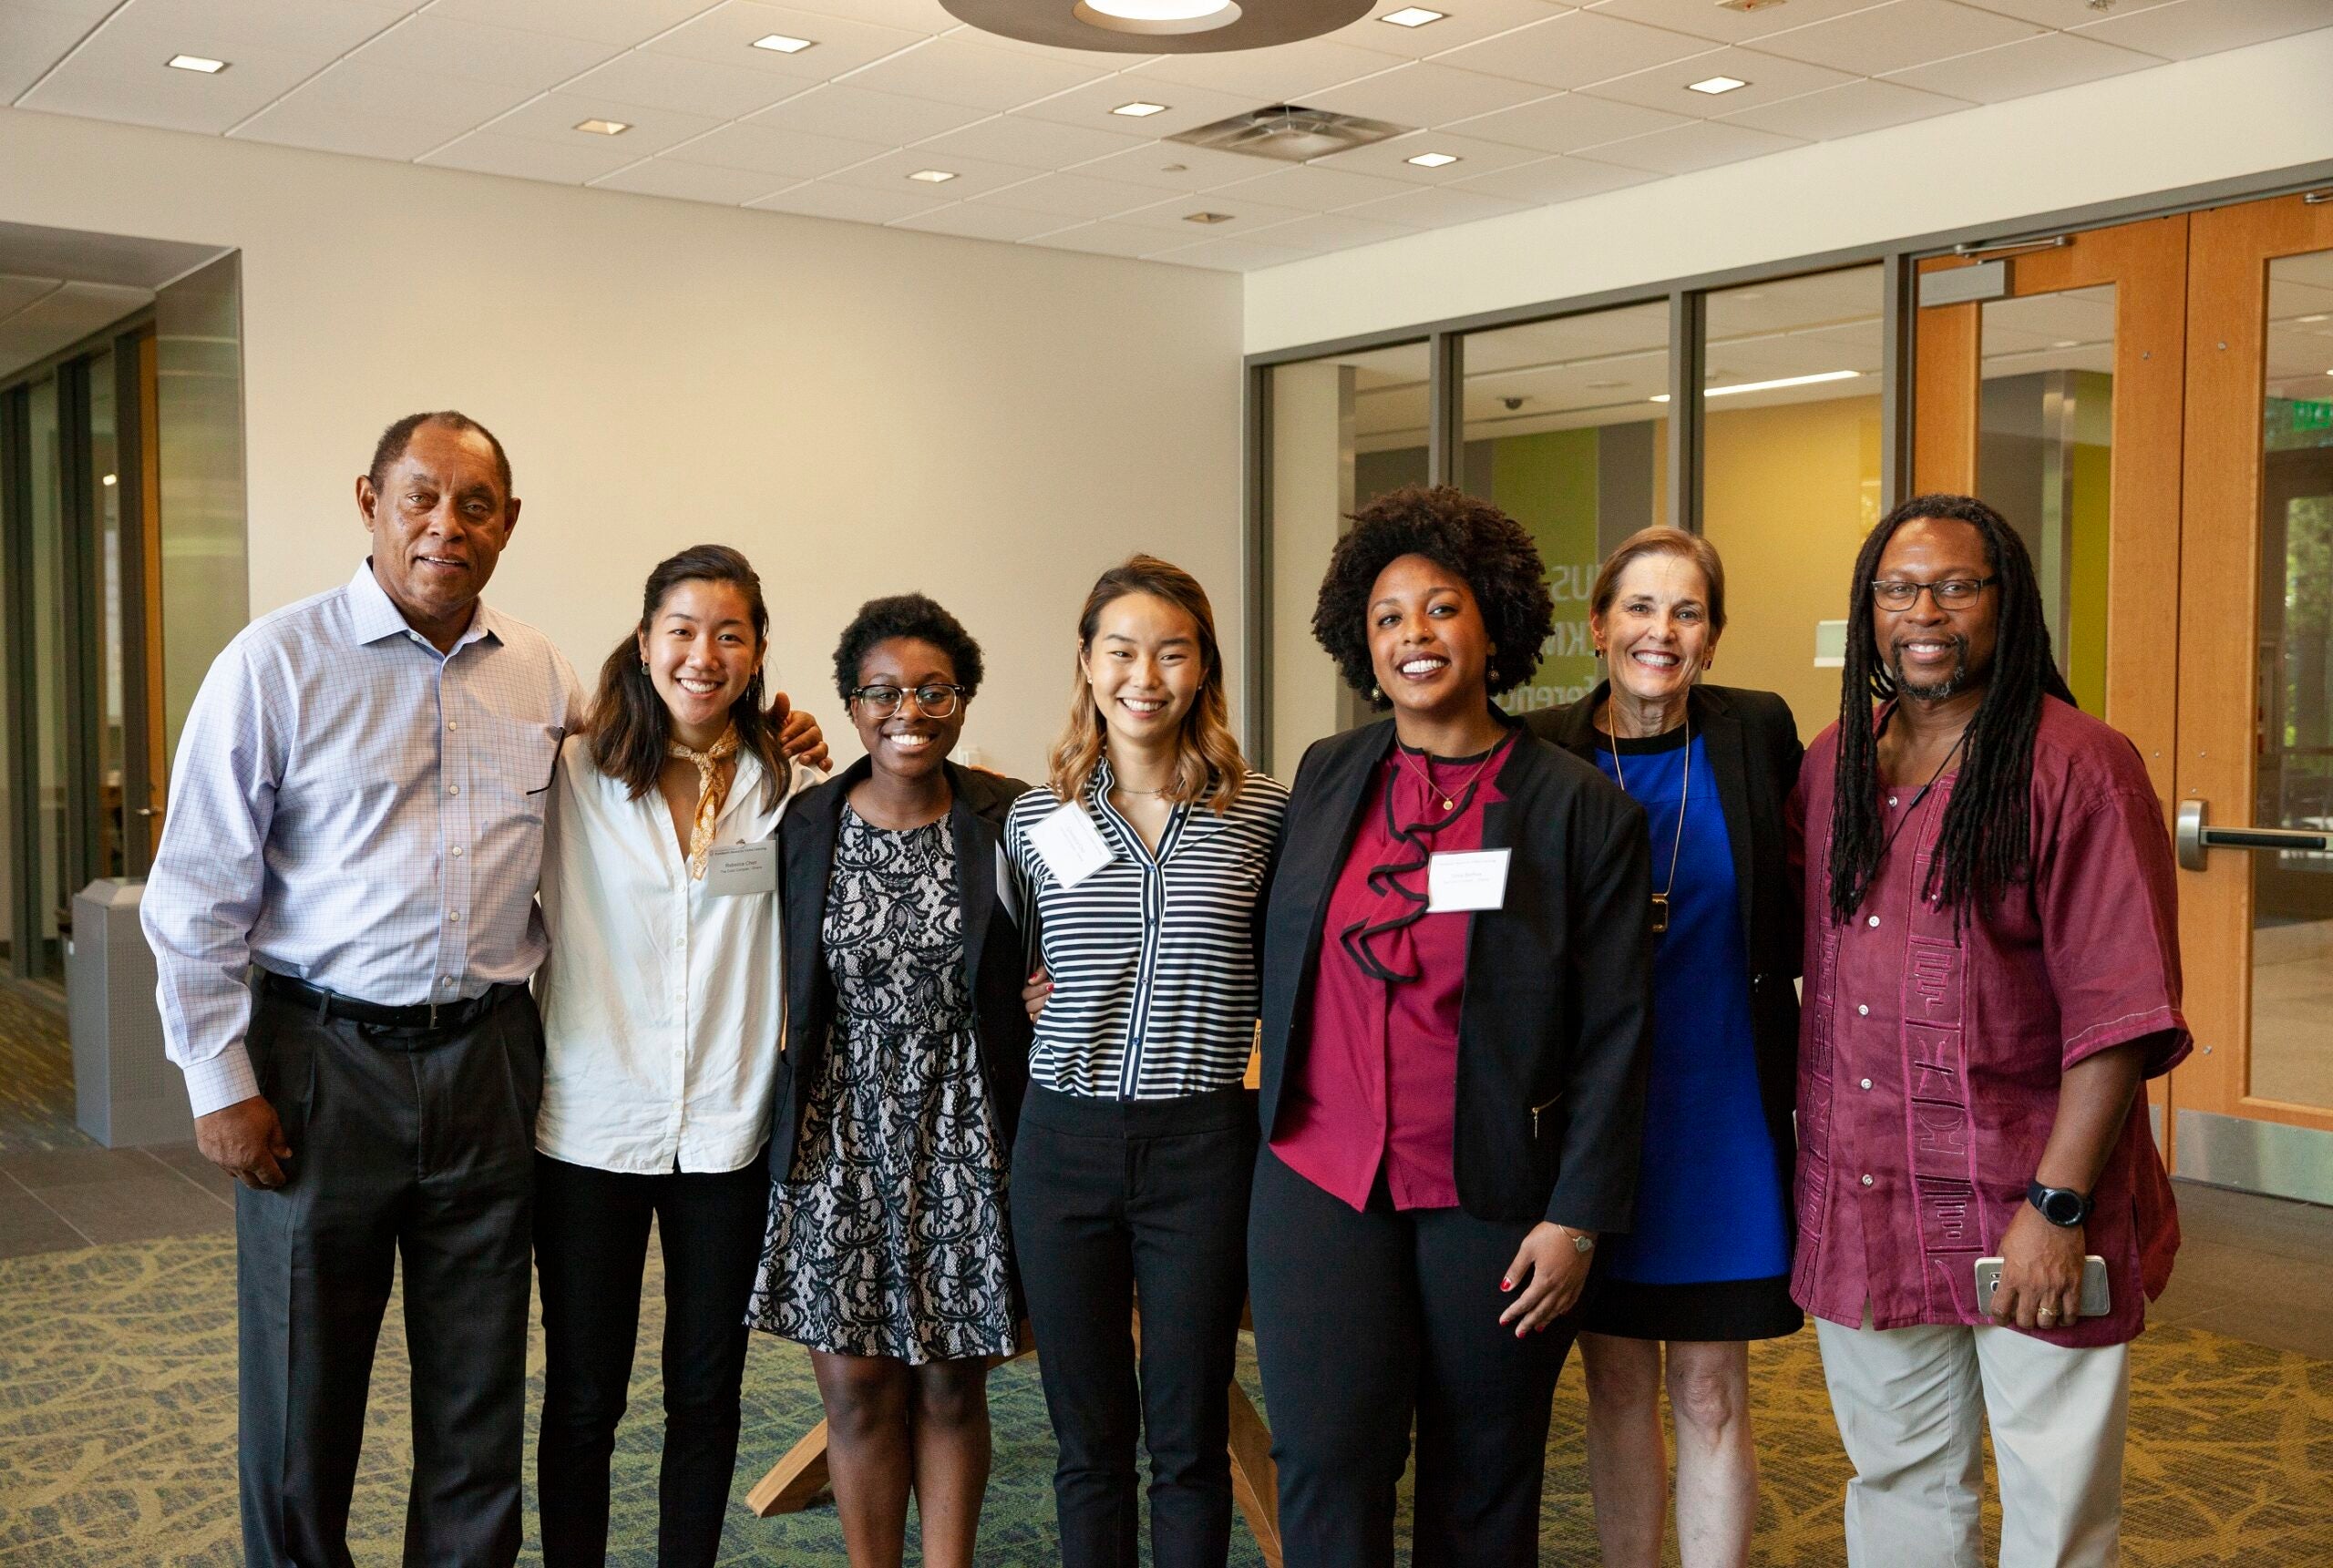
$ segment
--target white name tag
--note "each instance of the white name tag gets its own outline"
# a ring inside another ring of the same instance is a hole
[[[1502,906],[1511,852],[1508,848],[1478,851],[1438,853],[1432,855],[1428,869],[1428,914],[1499,909]]]
[[[1071,803],[1048,815],[1029,829],[1028,838],[1060,886],[1071,889],[1114,860],[1114,852],[1080,804]]]
[[[768,839],[756,842],[712,846],[704,883],[708,897],[731,897],[776,893],[777,886],[778,856],[776,843]]]

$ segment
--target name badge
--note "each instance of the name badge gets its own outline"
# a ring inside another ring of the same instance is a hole
[[[1428,868],[1428,914],[1497,909],[1502,908],[1511,852],[1508,848],[1478,851],[1437,853],[1431,856]]]
[[[710,850],[704,886],[708,897],[732,897],[776,893],[777,886],[778,855],[776,843],[770,840],[713,846]]]
[[[1060,886],[1071,889],[1111,862],[1115,854],[1082,805],[1074,802],[1063,805],[1028,829],[1028,838]]]

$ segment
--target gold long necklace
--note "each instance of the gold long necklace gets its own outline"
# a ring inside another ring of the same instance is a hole
[[[1689,709],[1684,718],[1684,758],[1678,821],[1667,885],[1651,897],[1651,931],[1657,935],[1665,933],[1669,925],[1670,897],[1675,887],[1681,854],[1681,843],[1687,804],[1690,798],[1691,748],[1692,742]],[[1627,788],[1618,741],[1617,712],[1607,713],[1612,724],[1607,734],[1610,742],[1616,777],[1624,792]]]
[[[1423,781],[1430,798],[1438,799],[1441,806],[1446,813],[1455,809],[1454,797],[1465,794],[1465,787],[1446,792],[1434,783],[1430,770],[1431,753],[1427,753],[1430,762],[1423,767],[1414,764],[1397,739],[1395,746],[1395,759]],[[1503,736],[1475,764],[1465,782],[1469,787],[1505,745],[1506,737]]]

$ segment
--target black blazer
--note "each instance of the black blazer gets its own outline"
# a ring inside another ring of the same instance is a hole
[[[1784,813],[1804,756],[1794,720],[1784,700],[1772,692],[1696,684],[1688,697],[1688,717],[1695,731],[1703,736],[1732,847],[1746,951],[1757,1070],[1763,1108],[1787,1198],[1794,1175],[1794,1123],[1799,1002],[1794,982],[1803,968],[1801,887],[1789,865]],[[1593,720],[1609,690],[1606,682],[1578,703],[1532,713],[1525,721],[1534,733],[1586,759],[1604,745]]]
[[[998,846],[1008,808],[1029,787],[1021,781],[947,764],[967,969],[986,1086],[1006,1148],[1010,1147],[1028,1077],[1031,1029],[1023,999],[1023,937],[1002,898],[997,878]],[[786,1181],[810,1092],[823,1071],[837,998],[822,945],[823,918],[840,816],[848,794],[872,771],[864,758],[837,777],[802,794],[785,813],[778,826],[786,1012],[768,1159],[774,1180]]]
[[[1598,1232],[1628,1228],[1637,1179],[1650,1033],[1651,959],[1646,814],[1593,767],[1526,733],[1518,735],[1495,779],[1504,799],[1485,807],[1483,847],[1513,849],[1502,909],[1471,915],[1457,1062],[1454,1147],[1455,1183],[1465,1212],[1488,1221],[1555,1222]],[[1330,897],[1357,830],[1371,781],[1393,742],[1390,719],[1328,738],[1309,748],[1296,776],[1268,913],[1261,1011],[1261,1126],[1270,1137],[1282,1086],[1310,1044],[1311,989]]]

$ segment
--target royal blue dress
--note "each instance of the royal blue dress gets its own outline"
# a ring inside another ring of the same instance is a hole
[[[1583,1328],[1629,1337],[1703,1340],[1746,1339],[1792,1333],[1802,1320],[1787,1296],[1790,1253],[1784,1194],[1761,1101],[1751,1007],[1748,959],[1731,839],[1704,739],[1691,736],[1689,794],[1685,728],[1659,736],[1619,741],[1618,763],[1605,736],[1595,761],[1649,813],[1652,889],[1670,893],[1668,929],[1656,938],[1654,1033],[1633,1228],[1605,1239],[1598,1251],[1598,1278],[1583,1312]]]

